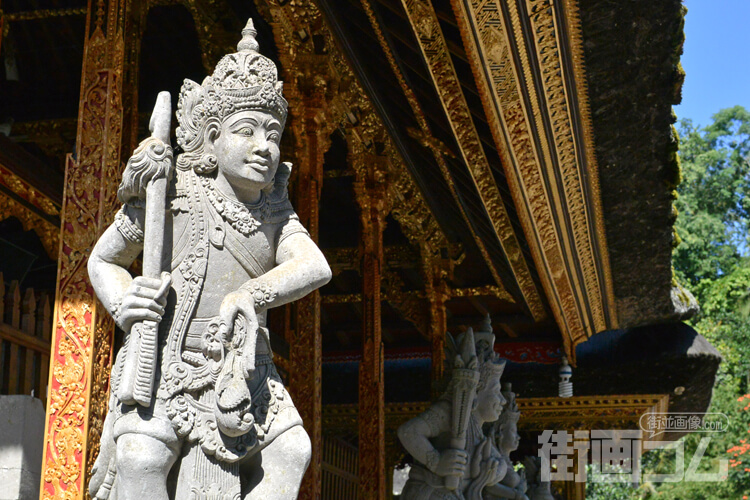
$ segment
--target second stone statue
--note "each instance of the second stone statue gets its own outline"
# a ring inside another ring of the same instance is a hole
[[[260,54],[251,19],[242,33],[237,53],[226,55],[201,85],[186,79],[179,95],[177,141],[181,151],[174,162],[168,133],[171,113],[168,94],[161,96],[151,120],[152,137],[142,142],[128,163],[118,194],[123,206],[92,252],[88,270],[97,295],[126,335],[111,374],[111,401],[89,487],[92,498],[126,500],[296,498],[310,455],[310,442],[298,413],[273,364],[265,311],[300,298],[331,280],[331,269],[292,209],[287,195],[291,164],[280,162],[279,144],[288,110],[274,62]],[[127,269],[143,251],[143,275],[133,278]]]

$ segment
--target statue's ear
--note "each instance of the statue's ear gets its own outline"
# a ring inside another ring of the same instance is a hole
[[[219,138],[221,131],[220,125],[218,120],[214,118],[209,118],[205,126],[204,133],[204,152],[208,153],[212,153],[214,148],[215,141]]]

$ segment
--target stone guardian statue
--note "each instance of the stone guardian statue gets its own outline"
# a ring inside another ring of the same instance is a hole
[[[469,328],[459,343],[461,348],[454,348],[455,354],[449,358],[453,365],[451,372],[451,381],[445,394],[423,413],[402,425],[398,430],[399,439],[406,450],[411,454],[415,461],[401,495],[405,500],[482,500],[486,489],[500,482],[506,473],[507,463],[503,461],[491,435],[486,433],[483,426],[498,419],[506,402],[501,391],[500,378],[506,362],[498,359],[493,349],[494,337],[490,330],[475,333]],[[475,370],[475,384],[472,389],[467,370]]]
[[[279,145],[288,110],[274,62],[260,54],[253,23],[249,20],[235,53],[226,55],[201,85],[186,79],[179,94],[177,140],[180,149],[175,163],[169,137],[169,94],[161,94],[151,121],[152,136],[140,145],[128,163],[117,195],[124,205],[92,251],[88,268],[95,292],[126,336],[111,373],[111,398],[98,456],[88,488],[93,499],[127,500],[296,498],[312,449],[298,413],[273,364],[265,311],[300,298],[331,280],[331,269],[292,209],[287,195],[291,164],[279,162]],[[127,269],[142,251],[144,275],[133,278]]]

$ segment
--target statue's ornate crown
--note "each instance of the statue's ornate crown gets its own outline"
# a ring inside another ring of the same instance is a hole
[[[213,74],[204,80],[203,86],[206,90],[207,108],[210,113],[223,118],[237,111],[249,109],[258,109],[270,112],[283,122],[287,113],[287,102],[282,95],[283,82],[278,81],[276,64],[258,52],[259,46],[255,38],[257,32],[254,28],[253,22],[250,18],[242,32],[242,38],[237,47],[238,52],[225,55],[218,63]]]
[[[490,315],[486,315],[481,327],[474,333],[478,361],[479,359],[481,378],[488,381],[490,377],[495,376],[500,377],[504,370],[506,364],[506,360],[500,359],[497,353],[494,351],[495,337],[491,323]]]
[[[283,82],[279,81],[275,63],[258,52],[259,46],[255,37],[257,33],[250,18],[242,32],[242,38],[237,47],[238,52],[225,55],[216,66],[213,75],[206,77],[201,85],[189,79],[185,80],[179,96],[177,116],[179,124],[177,132],[177,140],[185,152],[201,152],[203,147],[202,128],[209,116],[222,120],[236,112],[246,110],[261,110],[272,114],[281,121],[283,127],[287,113],[287,102],[282,95]]]

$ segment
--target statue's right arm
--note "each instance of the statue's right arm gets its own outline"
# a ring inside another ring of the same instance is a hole
[[[463,475],[468,460],[468,456],[465,450],[448,449],[444,450],[438,450],[432,445],[430,438],[437,437],[440,433],[448,431],[450,414],[450,407],[437,402],[425,412],[400,426],[397,432],[401,442],[408,452],[420,463],[439,476]]]
[[[411,454],[414,459],[432,470],[437,463],[437,458],[439,458],[439,453],[430,442],[429,438],[434,437],[434,433],[421,415],[408,421],[400,426],[397,432],[399,439],[407,451]]]
[[[127,332],[134,321],[145,320],[160,321],[163,314],[166,297],[163,286],[166,278],[161,280],[142,277],[133,278],[127,270],[143,249],[142,243],[125,237],[114,223],[104,233],[94,247],[88,261],[88,270],[90,279],[97,296],[113,317],[120,328]]]

